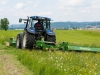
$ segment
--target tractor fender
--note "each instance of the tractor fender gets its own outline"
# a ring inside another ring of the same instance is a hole
[[[27,31],[30,33],[35,34],[36,32],[36,30],[32,27],[27,27]]]
[[[54,34],[53,30],[48,29],[47,31],[46,29],[46,34],[51,35],[55,35],[55,32]]]

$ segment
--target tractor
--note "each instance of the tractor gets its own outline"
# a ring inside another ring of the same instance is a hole
[[[27,49],[32,49],[36,47],[36,41],[41,40],[43,37],[45,42],[46,41],[45,45],[46,44],[55,45],[56,41],[56,36],[54,32],[53,33],[53,29],[52,31],[50,27],[50,22],[52,21],[51,18],[38,16],[29,16],[31,17],[27,17],[27,19],[23,19],[21,17],[19,20],[20,24],[23,20],[25,24],[25,27],[23,31],[23,33],[19,33],[17,36],[16,41],[16,48]],[[49,42],[51,43],[48,43]]]
[[[54,32],[53,31],[52,29],[51,31],[50,22],[52,21],[51,18],[44,17],[38,16],[31,16],[26,19],[24,19],[20,18],[19,21],[20,22],[22,22],[22,20],[26,22],[23,23],[25,23],[25,27],[23,31],[23,33],[20,33],[18,34],[16,39],[14,38],[10,38],[10,42],[5,44],[7,45],[8,47],[10,43],[10,46],[14,46],[15,47],[16,45],[16,48],[24,49],[28,49],[32,50],[33,48],[38,49],[38,48],[46,51],[47,50],[54,50],[52,51],[56,50],[69,51],[69,50],[80,51],[89,51],[96,52],[100,52],[100,48],[89,47],[79,46],[69,45],[68,42],[66,42],[56,43],[56,36]]]

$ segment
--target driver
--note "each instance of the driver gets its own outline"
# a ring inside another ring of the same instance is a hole
[[[44,29],[43,24],[42,26],[41,20],[37,20],[39,21],[34,25],[35,30],[36,29],[39,27],[39,29]]]

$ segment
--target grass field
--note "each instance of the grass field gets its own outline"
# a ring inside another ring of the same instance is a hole
[[[99,43],[100,39],[99,40],[100,36],[100,31],[98,30],[57,30],[55,31],[56,35],[57,42],[63,42],[64,41],[69,42],[69,44],[81,45],[85,46],[83,45],[89,46],[93,46],[100,47],[100,41]],[[17,30],[13,31],[14,30],[11,30],[7,31],[0,31],[1,35],[0,33],[0,40],[1,38],[0,43],[4,44],[6,41],[9,41],[9,38],[12,37],[16,37],[18,33],[23,32],[20,30],[21,31]]]
[[[17,30],[10,30],[6,31],[0,30],[0,42],[1,44],[5,44],[5,42],[9,41],[9,38],[12,37],[16,38],[17,34],[23,31]]]
[[[57,34],[56,33],[57,37],[57,41],[66,41],[70,43],[70,44],[81,45],[91,46],[95,46],[99,47],[100,46],[100,42],[98,41],[100,41],[99,37],[100,39],[100,31],[94,31],[96,30],[92,31],[94,30],[89,31],[91,30],[67,30],[69,31],[65,30],[67,31],[63,30],[61,31],[55,31]]]
[[[3,45],[0,45],[0,50],[4,50],[6,54],[16,55],[14,56],[18,57],[15,59],[21,62],[19,63],[21,63],[25,66],[32,72],[33,72],[33,75],[100,75],[100,70],[99,72],[100,66],[100,53],[84,52],[75,52],[73,51],[69,52],[53,51],[55,52],[47,51],[46,52],[39,50],[31,50],[33,51],[26,50],[22,50],[10,47],[7,47]],[[100,31],[92,30],[93,31],[87,30],[56,30],[55,33],[56,33],[57,41],[58,42],[66,41],[70,43],[71,44],[80,45],[84,45],[91,46],[100,47]],[[0,43],[3,44],[6,42],[4,41],[9,41],[9,37],[16,37],[16,34],[23,31],[14,31],[11,30],[7,31],[0,31]]]

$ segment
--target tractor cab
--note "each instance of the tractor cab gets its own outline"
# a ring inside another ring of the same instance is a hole
[[[28,17],[27,19],[23,19],[21,18],[20,17],[19,22],[23,22],[21,21],[24,20],[26,24],[25,28],[23,32],[23,34],[19,34],[18,37],[21,35],[23,36],[21,38],[23,39],[22,44],[23,42],[22,47],[23,48],[33,48],[34,45],[34,48],[37,40],[42,40],[40,39],[44,38],[44,41],[51,42],[53,42],[49,44],[55,45],[56,41],[56,37],[54,32],[53,31],[52,29],[51,31],[50,24],[51,18],[36,16],[30,16],[32,17]],[[18,48],[18,45],[17,46]]]
[[[27,24],[31,26],[29,27],[33,27],[37,29],[37,31],[39,26],[39,29],[50,29],[50,23],[51,19],[49,18],[36,16],[31,16],[30,19],[30,24]],[[28,21],[28,23],[29,23],[29,22]]]
[[[28,22],[27,26],[28,30],[30,28],[30,29],[35,31],[37,33],[35,34],[40,34],[44,36],[46,31],[46,30],[50,30],[50,23],[51,19],[46,17],[35,16],[31,16],[29,21]],[[28,27],[29,27],[29,28],[28,28]]]

